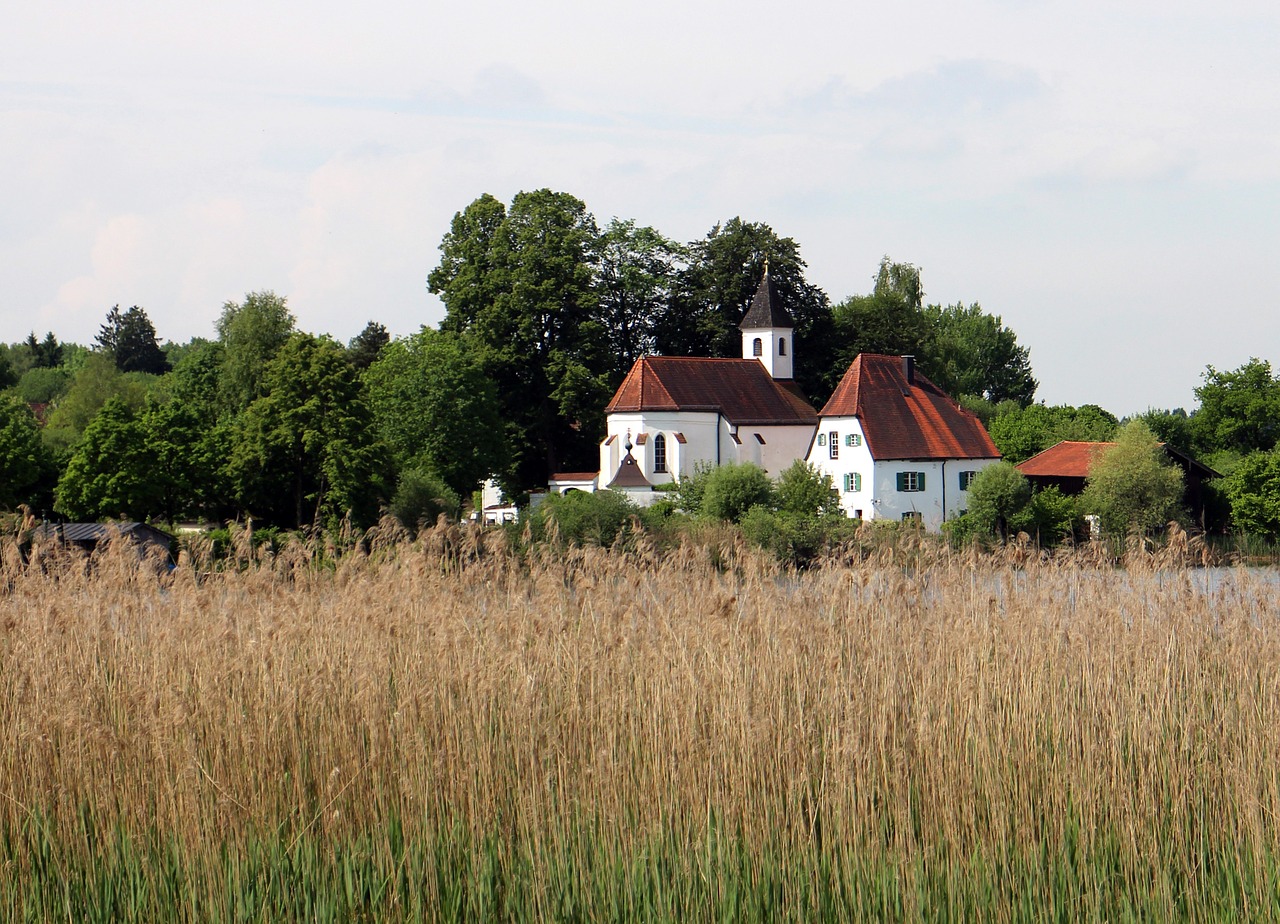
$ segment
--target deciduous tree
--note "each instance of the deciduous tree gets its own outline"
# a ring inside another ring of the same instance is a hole
[[[1178,515],[1184,487],[1182,471],[1172,464],[1152,432],[1143,421],[1135,419],[1125,424],[1116,435],[1116,445],[1098,456],[1092,465],[1081,504],[1083,513],[1100,515],[1105,531],[1123,535],[1134,529],[1149,531],[1161,528]]]
[[[507,457],[508,441],[519,436],[504,428],[496,386],[485,374],[476,351],[463,335],[423,328],[419,334],[390,343],[365,373],[369,405],[378,434],[393,450],[399,463],[406,469],[425,469],[440,477],[456,496],[468,497],[479,482],[502,469]]]
[[[284,298],[270,291],[249,292],[242,303],[226,302],[216,325],[225,354],[220,390],[224,406],[233,412],[241,411],[263,393],[267,366],[294,331],[295,320]]]

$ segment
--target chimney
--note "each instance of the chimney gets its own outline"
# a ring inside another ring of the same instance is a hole
[[[905,355],[901,357],[902,361],[902,368],[905,379],[908,384],[914,384],[914,368],[915,364],[913,355]]]

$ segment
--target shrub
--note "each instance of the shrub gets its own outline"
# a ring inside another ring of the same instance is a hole
[[[441,514],[456,518],[460,509],[460,499],[441,479],[426,471],[419,469],[409,469],[402,472],[389,509],[391,514],[408,530],[415,533],[421,527],[434,525]]]
[[[792,513],[813,516],[844,515],[840,505],[839,493],[835,489],[831,476],[823,473],[806,461],[798,459],[781,474],[776,490],[778,509]]]
[[[754,506],[772,507],[774,499],[774,485],[764,470],[751,463],[722,465],[712,470],[707,476],[701,504],[701,514],[706,517],[737,523]]]
[[[625,495],[615,491],[605,490],[592,493],[573,491],[563,495],[552,495],[527,515],[532,538],[537,541],[544,540],[555,534],[561,544],[610,546],[628,527],[639,512]],[[551,523],[556,526],[552,532]]]
[[[976,528],[1001,537],[1006,537],[1031,498],[1031,487],[1025,476],[1011,463],[1002,461],[978,471],[968,489],[968,513]]]

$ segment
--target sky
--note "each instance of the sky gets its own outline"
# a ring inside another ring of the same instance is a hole
[[[1037,0],[758,3],[754,0],[642,3],[387,0],[374,4],[224,0],[218,4],[124,0],[111,4],[46,2],[7,9],[0,46],[0,341],[52,330],[62,340],[91,343],[112,305],[144,307],[163,341],[212,336],[222,305],[263,289],[285,295],[301,329],[347,341],[374,319],[399,337],[440,322],[444,307],[425,288],[451,217],[486,192],[508,203],[518,191],[547,187],[579,196],[602,225],[616,215],[688,243],[736,215],[797,240],[812,281],[835,301],[870,291],[881,256],[919,266],[928,303],[978,303],[1013,329],[1029,352],[1045,403],[1098,404],[1122,416],[1152,407],[1192,407],[1206,366],[1232,370],[1254,356],[1280,362],[1280,5],[1260,2]]]

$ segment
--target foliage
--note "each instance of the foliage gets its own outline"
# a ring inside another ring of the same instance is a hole
[[[780,511],[805,516],[844,516],[840,503],[840,498],[830,475],[824,473],[803,459],[798,459],[782,472],[775,490],[777,504]]]
[[[703,502],[709,477],[715,466],[707,462],[697,462],[692,473],[687,473],[676,483],[675,494],[675,503],[679,509],[693,516],[702,514]]]
[[[23,374],[16,384],[16,394],[29,404],[48,404],[65,393],[71,384],[71,378],[65,370],[59,368],[33,367]]]
[[[0,510],[16,510],[19,504],[26,504],[39,512],[48,509],[48,491],[56,477],[53,458],[42,442],[38,424],[26,403],[11,396],[0,396]]]
[[[1272,541],[1280,541],[1280,449],[1267,452],[1257,452],[1247,455],[1224,481],[1223,487],[1229,500],[1232,520],[1236,527],[1248,534]]]
[[[774,505],[774,485],[764,470],[752,463],[722,464],[707,474],[699,513],[708,518],[738,523],[752,507],[759,505],[768,508]]]
[[[122,313],[116,304],[108,313],[106,321],[102,326],[96,340],[100,349],[112,356],[117,369],[122,372],[140,372],[159,375],[169,370],[169,366],[164,352],[160,347],[154,326],[143,309],[135,305]]]
[[[609,490],[592,492],[571,491],[563,495],[555,494],[548,496],[537,508],[527,515],[532,536],[536,541],[556,537],[561,545],[594,545],[608,547],[627,531],[638,514],[638,510],[623,493]]]
[[[1015,333],[1003,324],[1001,317],[985,314],[977,303],[966,306],[959,303],[945,307],[931,305],[924,309],[923,316],[929,331],[923,350],[922,369],[931,380],[951,396],[978,395],[993,403],[1013,401],[1024,407],[1032,402],[1038,383],[1032,375],[1028,349],[1018,345]]]
[[[144,373],[120,373],[109,355],[97,351],[90,353],[65,393],[58,399],[49,415],[44,437],[47,444],[56,452],[69,451],[81,438],[89,424],[108,400],[119,397],[130,409],[140,409],[149,391],[157,385],[158,377]]]
[[[438,475],[456,496],[469,496],[479,482],[504,468],[511,437],[503,424],[496,386],[484,373],[475,344],[462,335],[423,328],[417,335],[391,343],[365,373],[368,401],[379,437],[391,447],[403,466],[423,468]]]
[[[1118,423],[1115,416],[1095,405],[1084,405],[1077,408],[1065,405],[1053,406],[1035,404],[1022,408],[1007,403],[999,406],[997,415],[992,419],[988,428],[993,441],[1006,460],[1015,463],[1023,461],[1063,440],[1091,442],[1109,441],[1114,437]]]
[[[1083,525],[1077,498],[1063,494],[1059,488],[1051,485],[1034,491],[1027,506],[1011,520],[1011,527],[1032,536],[1042,546],[1053,546],[1075,535]]]
[[[457,519],[460,512],[461,503],[458,495],[438,476],[422,469],[409,468],[401,471],[395,491],[389,506],[389,511],[409,532],[417,532],[419,528],[434,526],[441,515]]]
[[[813,400],[823,401],[830,391],[825,374],[833,360],[829,299],[824,292],[807,281],[798,243],[789,237],[781,237],[766,223],[744,221],[739,216],[714,226],[703,239],[689,244],[689,262],[680,279],[680,297],[657,324],[657,352],[667,355],[741,357],[741,322],[762,279],[766,262],[773,282],[794,323],[794,354],[804,359],[796,364],[795,373],[798,384]]]
[[[677,290],[681,264],[687,257],[687,250],[650,227],[641,227],[634,221],[614,218],[602,231],[599,239],[598,316],[607,333],[612,376],[619,381],[640,356],[656,352],[658,347],[657,331],[664,318],[677,311]]]
[[[357,370],[365,370],[377,360],[383,349],[390,341],[390,336],[385,326],[370,320],[362,331],[351,340],[348,345],[348,359]]]
[[[1243,454],[1274,449],[1280,439],[1280,379],[1273,377],[1270,362],[1253,358],[1236,370],[1221,372],[1211,366],[1207,366],[1202,385],[1194,390],[1201,405],[1189,421],[1196,445],[1201,451],[1230,450]]]
[[[232,412],[239,412],[264,394],[267,366],[295,330],[295,320],[286,303],[286,299],[270,291],[249,292],[242,303],[226,302],[215,326],[224,349],[220,394],[222,405]]]
[[[95,520],[112,517],[144,519],[149,512],[152,466],[145,449],[143,429],[134,410],[122,398],[112,397],[106,401],[85,430],[83,439],[74,453],[57,485],[55,510],[73,520]]]
[[[1007,538],[1018,517],[1031,499],[1031,487],[1027,479],[1014,465],[1007,461],[1000,461],[978,471],[969,485],[967,515],[979,529],[1002,538]]]
[[[510,492],[546,483],[549,475],[567,465],[588,466],[597,456],[597,442],[603,431],[603,409],[609,396],[611,362],[606,331],[597,318],[598,295],[595,285],[599,233],[594,219],[581,201],[567,194],[544,189],[516,194],[509,210],[491,196],[483,196],[456,216],[441,245],[441,263],[429,276],[429,289],[440,296],[447,309],[441,329],[469,335],[479,348],[483,369],[497,386],[504,421],[521,438],[512,442],[510,460],[500,480]]]
[[[263,395],[254,401],[237,424],[229,471],[237,497],[248,513],[271,524],[293,526],[334,523],[350,512],[357,523],[370,523],[376,518],[379,496],[383,494],[386,463],[383,447],[375,442],[367,422],[369,415],[357,374],[347,361],[345,349],[331,339],[295,333],[263,371]]]
[[[1135,419],[1125,424],[1117,434],[1115,446],[1103,453],[1093,462],[1081,502],[1083,513],[1100,515],[1104,531],[1123,536],[1134,528],[1145,532],[1160,529],[1178,515],[1183,492],[1183,472],[1171,463],[1151,431],[1143,421]]]

